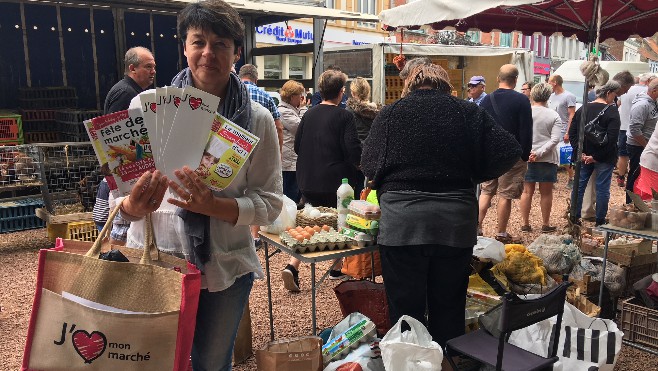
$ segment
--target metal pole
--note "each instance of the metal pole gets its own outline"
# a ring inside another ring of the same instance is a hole
[[[315,262],[314,260],[311,264],[311,272],[312,294],[312,335],[315,336],[317,335],[316,326],[316,281]]]
[[[269,243],[263,239],[264,247],[265,260],[266,270],[266,277],[268,297],[268,303],[270,326],[270,338],[272,342],[274,339],[273,313],[272,296],[271,285],[270,272],[269,261],[270,255],[269,257],[268,249]]]
[[[607,259],[609,243],[609,239],[610,233],[604,230],[604,250],[602,270],[600,288],[598,304],[599,308],[602,308],[604,286],[605,280],[605,276],[607,263]]]

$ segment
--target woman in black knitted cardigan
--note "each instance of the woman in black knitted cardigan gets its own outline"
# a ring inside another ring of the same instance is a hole
[[[383,108],[373,123],[370,133],[364,144],[361,164],[364,174],[373,181],[373,188],[377,190],[382,212],[379,238],[383,275],[389,306],[390,319],[394,324],[404,313],[426,323],[433,339],[442,345],[448,340],[464,333],[465,323],[464,315],[466,294],[472,251],[476,241],[478,210],[475,186],[480,182],[496,178],[510,169],[521,157],[521,147],[515,138],[496,123],[490,115],[476,105],[449,95],[452,89],[446,72],[439,66],[431,64],[415,67],[405,82],[410,93],[402,99]],[[429,316],[425,322],[425,308]]]

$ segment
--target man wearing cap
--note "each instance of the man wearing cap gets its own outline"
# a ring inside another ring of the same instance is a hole
[[[484,92],[486,86],[484,76],[473,76],[468,83],[468,94],[469,98],[468,101],[476,104],[479,106],[482,101],[487,94]]]

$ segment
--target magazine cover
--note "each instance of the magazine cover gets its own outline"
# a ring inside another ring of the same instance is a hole
[[[144,172],[156,170],[147,129],[144,123],[144,119],[141,113],[141,107],[118,112],[92,119],[92,124],[105,155],[110,170],[115,178],[120,195],[128,195],[133,185]]]
[[[204,183],[208,185],[210,189],[217,191],[223,190],[230,184],[249,156],[259,141],[259,138],[240,127],[219,114],[216,114],[213,123],[211,132],[200,164],[196,171],[198,175],[203,178]]]

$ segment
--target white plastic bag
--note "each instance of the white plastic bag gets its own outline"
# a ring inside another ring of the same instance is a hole
[[[440,371],[443,355],[441,347],[434,341],[426,328],[421,322],[407,315],[403,315],[399,320],[389,331],[383,338],[380,345],[383,362],[386,370],[403,371]],[[406,322],[412,330],[402,332],[401,329],[402,322]]]
[[[473,256],[475,256],[481,260],[490,260],[496,263],[502,262],[506,256],[504,244],[492,238],[477,236],[477,243],[473,249]]]
[[[297,206],[295,202],[286,196],[282,194],[283,206],[281,212],[275,221],[271,225],[265,226],[261,226],[259,230],[269,233],[275,234],[279,234],[283,232],[286,228],[291,227],[295,227],[296,222]]]
[[[612,320],[589,317],[567,302],[565,302],[565,306],[559,340],[557,354],[560,359],[553,367],[553,371],[564,370],[587,370],[596,369],[600,371],[612,371],[621,348],[623,333]],[[548,355],[548,347],[551,337],[552,329],[556,321],[556,316],[514,332],[510,335],[509,343],[544,357]]]

